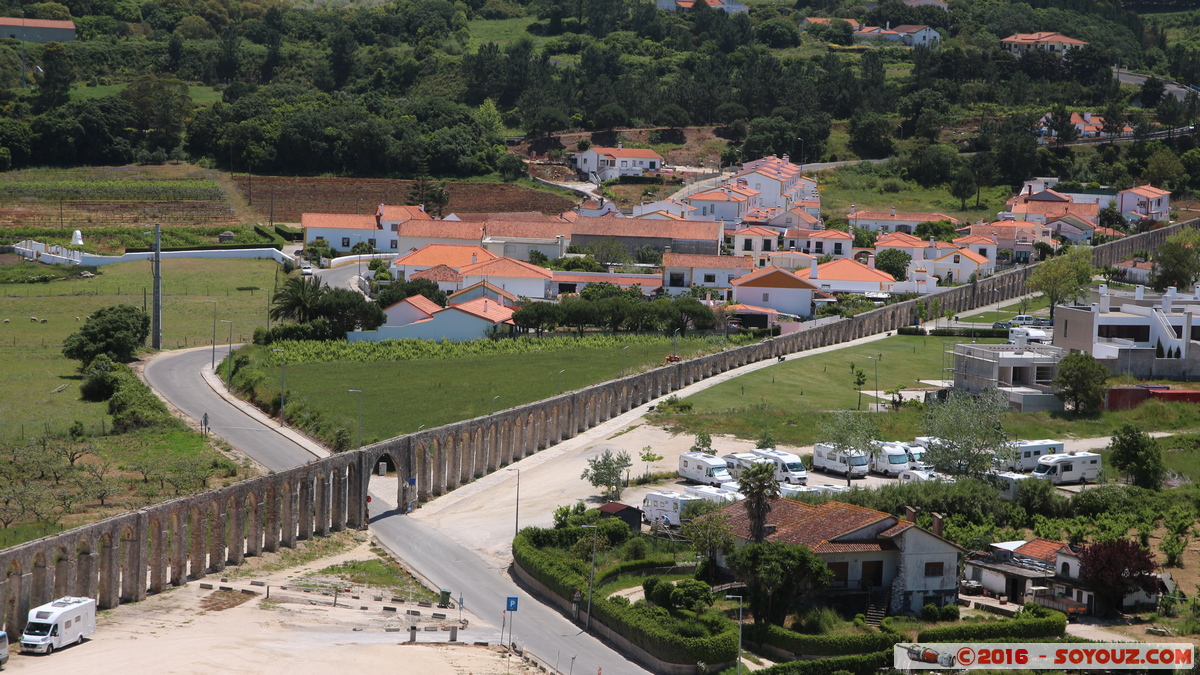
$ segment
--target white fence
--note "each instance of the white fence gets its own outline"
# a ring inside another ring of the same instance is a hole
[[[121,256],[106,256],[76,251],[56,245],[49,245],[39,242],[28,240],[14,244],[14,253],[29,260],[51,264],[65,264],[89,266],[102,266],[117,263],[152,260],[154,256],[153,252],[141,252],[127,253]],[[294,257],[273,248],[240,249],[236,248],[223,249],[175,251],[164,251],[160,254],[163,259],[176,258],[245,259],[272,259],[281,264],[287,261],[296,262]]]

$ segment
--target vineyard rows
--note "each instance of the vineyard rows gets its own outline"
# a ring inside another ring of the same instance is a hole
[[[148,222],[160,222],[165,226],[218,226],[224,223],[231,225],[238,222],[234,211],[227,202],[207,201],[73,201],[60,203],[35,202],[18,206],[0,207],[0,222],[19,226],[38,227],[61,227],[67,229],[85,229],[110,226],[141,226]]]
[[[218,184],[211,180],[178,181],[162,180],[119,180],[105,181],[66,180],[62,181],[0,181],[0,202],[22,199],[59,200],[109,200],[174,201],[179,200],[224,201],[224,193]]]
[[[162,241],[164,247],[196,246],[216,244],[220,233],[227,231],[235,233],[234,244],[269,244],[274,242],[258,235],[251,226],[240,225],[223,225],[217,226],[183,227],[164,227]],[[143,228],[115,227],[84,228],[84,246],[82,250],[103,253],[119,253],[128,248],[147,248],[153,245],[153,235],[146,235]],[[28,226],[0,227],[0,241],[16,241],[31,239],[50,244],[68,245],[73,226],[59,228],[56,223],[54,227],[32,227]]]
[[[668,353],[673,345],[672,338],[661,334],[625,335],[593,335],[582,337],[521,338],[498,340],[481,339],[462,342],[444,341],[438,342],[410,339],[375,342],[345,342],[281,341],[271,343],[271,349],[281,352],[263,350],[262,359],[269,365],[338,362],[368,362],[428,359],[446,359],[504,354],[522,354],[536,351],[550,352],[585,349],[608,349],[627,346],[662,346]],[[717,335],[707,335],[702,337],[687,337],[680,340],[682,346],[701,344],[716,346],[721,345],[722,337]],[[734,346],[753,340],[748,336],[730,338],[729,345]]]

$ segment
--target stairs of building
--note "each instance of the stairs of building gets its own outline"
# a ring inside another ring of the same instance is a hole
[[[883,587],[872,589],[869,596],[867,611],[865,613],[866,620],[869,625],[878,627],[883,619],[887,614],[887,610],[890,603],[891,589],[890,585]]]

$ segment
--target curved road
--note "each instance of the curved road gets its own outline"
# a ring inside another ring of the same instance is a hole
[[[369,529],[384,544],[438,587],[452,589],[464,595],[464,604],[484,622],[498,628],[506,597],[520,597],[513,639],[544,663],[560,658],[562,664],[573,663],[584,674],[600,669],[614,675],[648,675],[647,671],[591,635],[580,632],[580,628],[557,611],[535,600],[480,556],[431,527],[392,511],[373,517]],[[271,470],[281,470],[313,460],[311,453],[218,396],[202,379],[199,371],[213,359],[209,347],[182,351],[162,353],[147,364],[143,374],[150,385],[179,410],[197,421],[207,412],[212,432]],[[229,350],[217,348],[217,363]]]

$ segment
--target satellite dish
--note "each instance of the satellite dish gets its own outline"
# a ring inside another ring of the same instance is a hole
[[[80,230],[74,230],[71,240],[71,246],[82,246],[83,242]]]

